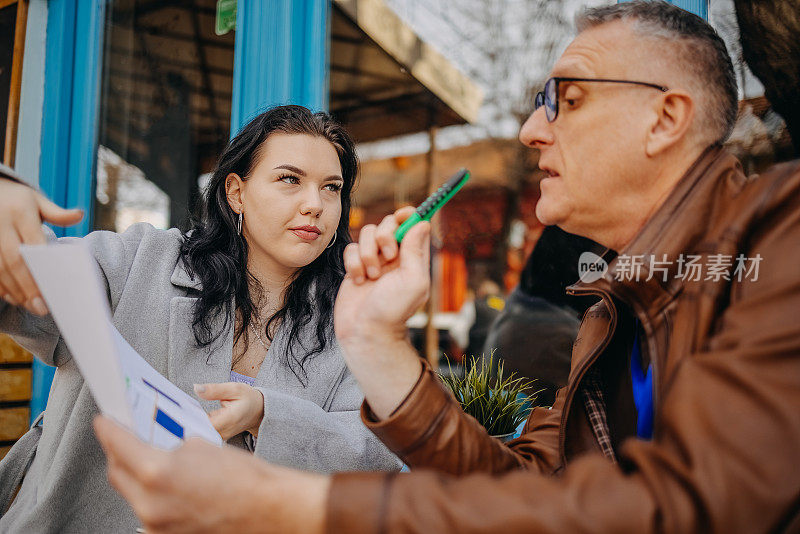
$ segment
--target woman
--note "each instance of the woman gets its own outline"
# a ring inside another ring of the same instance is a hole
[[[153,367],[188,393],[194,389],[223,438],[272,462],[322,472],[359,469],[398,469],[400,462],[361,425],[358,411],[362,396],[339,351],[333,335],[332,314],[334,300],[344,274],[342,252],[347,243],[350,196],[358,170],[354,145],[344,130],[325,114],[313,114],[298,105],[269,109],[249,123],[224,150],[204,196],[202,214],[189,232],[161,231],[140,223],[123,233],[95,232],[82,239],[94,254],[106,285],[114,323],[123,336]],[[4,511],[19,480],[23,480],[18,494],[0,522],[0,531],[133,531],[138,523],[131,510],[106,482],[104,458],[90,426],[96,407],[51,317],[34,315],[21,306],[20,287],[31,283],[10,268],[13,262],[4,247],[0,264],[0,289],[8,302],[0,303],[0,328],[49,364],[58,365],[42,427],[34,428],[20,440],[0,465],[0,511]],[[0,212],[20,211],[19,206],[43,205],[31,190],[0,179]],[[43,210],[27,208],[22,216],[0,220],[0,235],[8,235],[9,220],[28,220]],[[24,305],[40,313],[41,302],[28,301]]]

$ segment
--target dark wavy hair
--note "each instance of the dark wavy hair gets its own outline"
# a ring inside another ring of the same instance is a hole
[[[248,245],[237,233],[237,216],[228,204],[225,181],[230,172],[245,177],[251,173],[259,161],[264,143],[272,133],[303,134],[324,138],[332,144],[338,154],[344,183],[341,192],[341,214],[334,243],[310,264],[300,269],[286,291],[283,307],[268,319],[264,332],[270,340],[277,322],[285,322],[290,328],[287,347],[281,358],[303,385],[308,383],[304,365],[309,358],[323,351],[333,340],[333,309],[336,296],[344,275],[343,250],[350,241],[349,222],[351,195],[358,173],[358,162],[354,143],[344,128],[325,113],[313,113],[303,106],[287,105],[272,108],[255,117],[229,143],[221,155],[199,203],[199,215],[193,218],[190,231],[185,233],[180,255],[190,276],[199,279],[202,285],[193,313],[193,331],[198,346],[210,346],[235,320],[235,310],[240,309],[241,323],[236,327],[234,343],[244,335],[245,347],[248,341],[247,331],[255,306],[249,283],[259,283],[247,269]],[[299,333],[316,318],[316,343],[309,347],[305,347]],[[225,320],[219,330],[213,327],[221,313]]]

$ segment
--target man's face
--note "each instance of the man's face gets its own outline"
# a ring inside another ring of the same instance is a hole
[[[599,240],[606,228],[614,228],[639,208],[636,203],[647,197],[648,175],[652,170],[645,152],[645,136],[657,118],[654,103],[661,91],[636,85],[589,82],[560,82],[559,87],[559,113],[553,124],[546,121],[544,106],[533,113],[522,127],[520,137],[522,144],[540,149],[539,167],[548,174],[541,182],[541,197],[536,208],[536,215],[544,225],[557,225],[567,231]],[[578,35],[554,66],[550,76],[559,77],[619,79],[668,84],[659,68],[652,44],[634,34],[625,22],[614,22],[587,30]]]

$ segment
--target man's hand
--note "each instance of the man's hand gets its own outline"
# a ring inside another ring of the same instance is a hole
[[[260,391],[246,384],[233,382],[225,383],[203,384],[195,384],[194,389],[196,394],[206,400],[219,400],[222,407],[210,413],[209,418],[214,427],[225,441],[246,430],[257,437],[259,428],[264,412],[264,397]]]
[[[330,482],[329,477],[272,466],[242,451],[229,447],[219,448],[197,438],[190,439],[178,449],[166,452],[142,443],[136,436],[101,415],[95,419],[94,425],[97,436],[108,458],[108,475],[111,485],[130,503],[147,533],[209,533],[230,532],[319,533],[323,531],[325,508]]]
[[[12,305],[23,306],[31,312],[43,316],[48,312],[40,292],[21,255],[19,248],[21,244],[42,244],[46,241],[40,227],[43,221],[62,226],[74,225],[82,219],[83,212],[77,209],[67,210],[60,208],[29,187],[9,180],[0,179],[0,297]]]
[[[379,417],[388,416],[407,394],[418,379],[421,367],[419,357],[407,340],[406,322],[428,297],[430,285],[430,225],[426,222],[418,223],[408,232],[399,247],[394,237],[394,230],[414,212],[414,208],[404,208],[385,218],[378,226],[368,225],[361,230],[358,244],[349,244],[344,253],[346,276],[339,290],[334,312],[335,330],[349,368],[359,382],[374,413]]]
[[[344,262],[347,275],[339,291],[336,306],[336,331],[338,339],[343,340],[362,335],[364,331],[401,332],[405,337],[405,323],[427,299],[430,285],[429,262],[429,246],[430,225],[426,222],[419,223],[411,229],[405,237],[401,246],[395,241],[394,232],[415,210],[407,206],[384,218],[378,226],[367,225],[361,229],[359,243],[350,243],[344,251]]]

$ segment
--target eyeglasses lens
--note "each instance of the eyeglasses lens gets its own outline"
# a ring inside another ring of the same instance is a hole
[[[555,119],[557,114],[557,96],[556,79],[551,79],[546,82],[544,90],[544,101],[547,120],[552,123]]]

